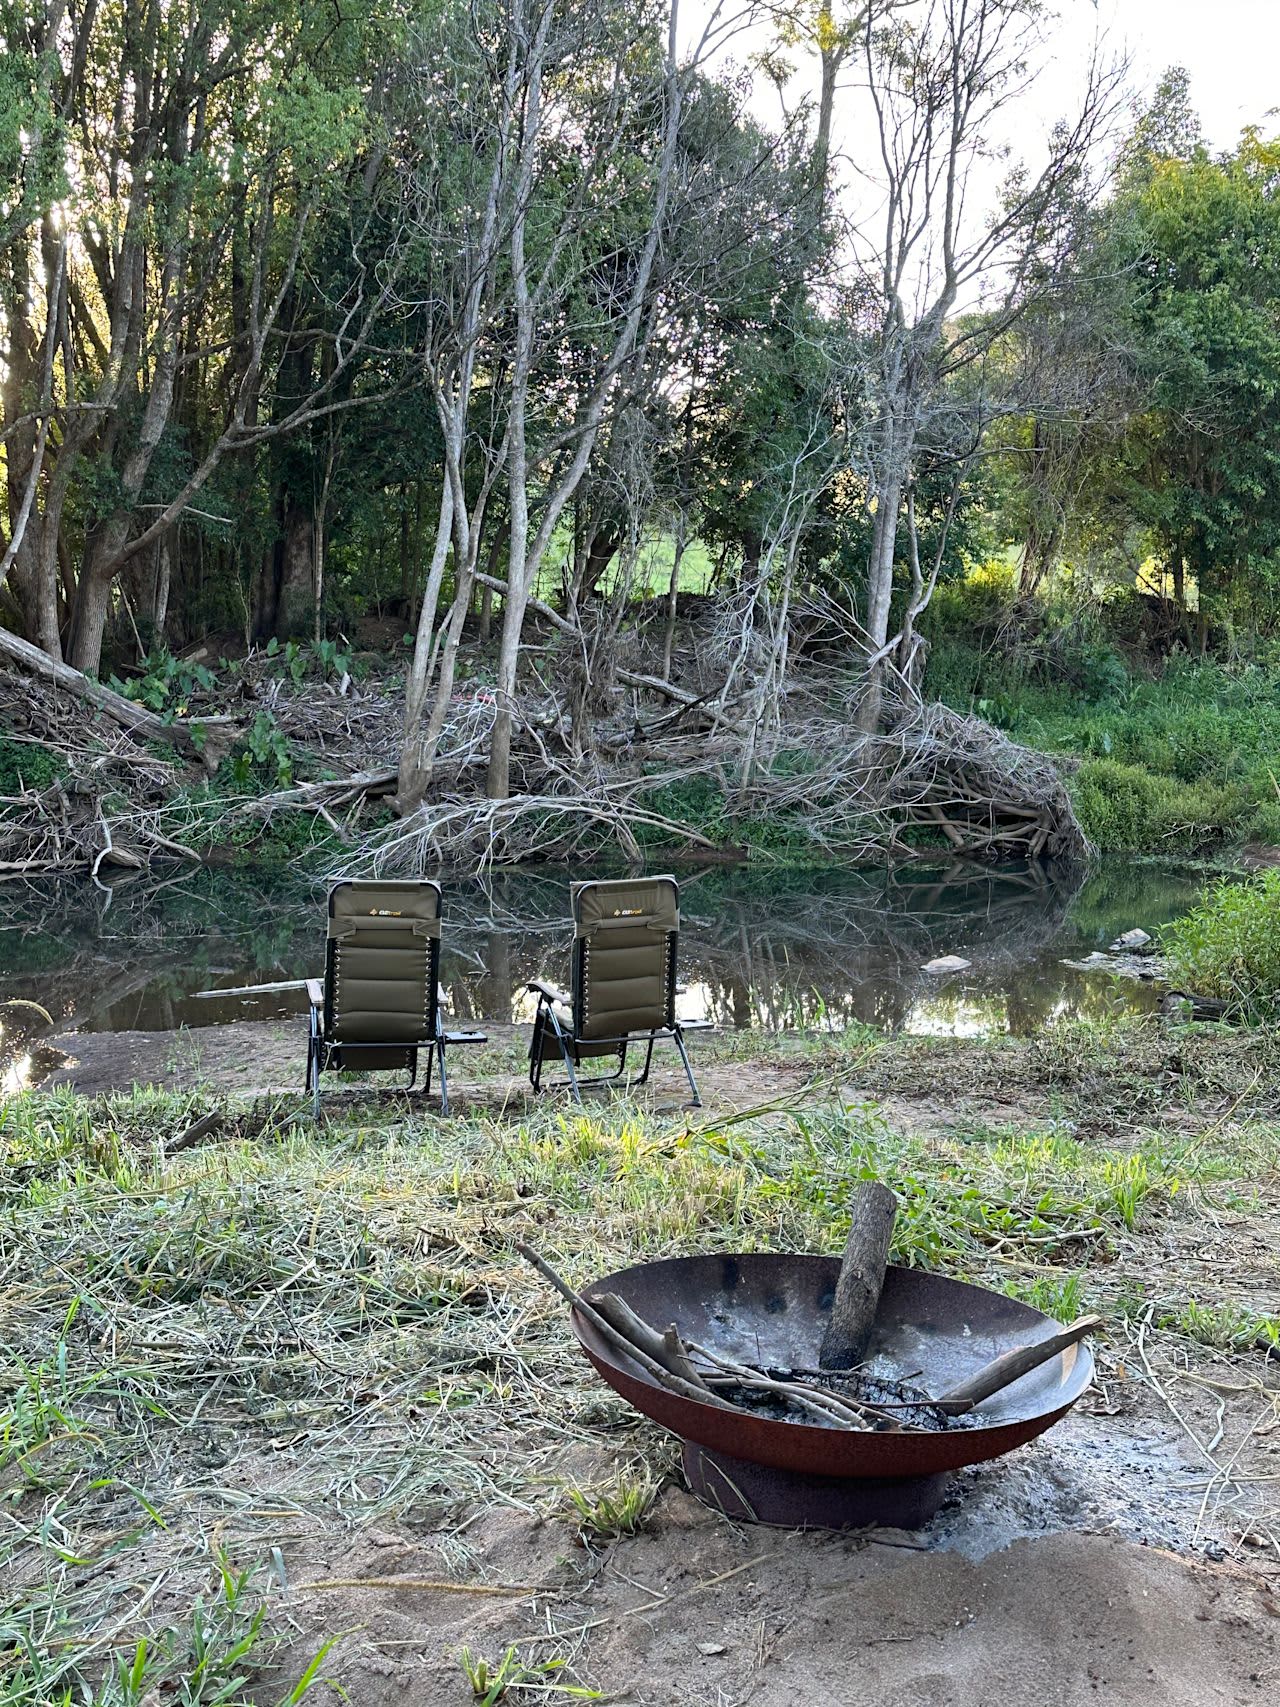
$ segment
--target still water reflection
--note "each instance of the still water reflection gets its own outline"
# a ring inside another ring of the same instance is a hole
[[[1091,872],[1048,877],[1031,868],[786,872],[721,867],[682,874],[682,1012],[735,1029],[842,1028],[854,1022],[906,1032],[963,1035],[1030,1032],[1057,1015],[1085,1015],[1154,1003],[1151,989],[1070,970],[1061,961],[1103,946],[1132,925],[1152,929],[1190,906],[1201,885],[1184,870],[1114,860]],[[83,883],[0,887],[0,999],[38,1000],[63,1024],[95,1030],[157,1030],[298,1012],[301,993],[196,1001],[195,991],[317,975],[324,962],[324,895],[236,874],[201,872],[158,884],[132,881],[105,895]],[[524,987],[532,977],[565,978],[569,937],[568,880],[593,873],[543,868],[445,884],[446,927],[442,973],[457,1020],[521,1021],[532,1013]],[[969,969],[942,979],[923,972],[924,962],[949,953],[969,959]],[[23,1054],[21,1033],[13,1032],[6,1062]]]

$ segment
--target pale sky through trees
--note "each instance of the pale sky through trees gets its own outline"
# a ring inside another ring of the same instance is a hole
[[[1275,73],[1280,47],[1280,0],[1096,0],[1061,0],[1062,22],[1053,40],[1060,49],[1040,77],[1023,110],[1029,120],[1043,120],[1045,128],[1071,106],[1080,64],[1097,27],[1104,31],[1113,49],[1128,52],[1135,96],[1148,95],[1163,71],[1175,63],[1185,66],[1191,75],[1191,93],[1209,143],[1215,149],[1231,149],[1245,125],[1280,129],[1280,84]],[[715,0],[681,0],[682,36],[691,37],[714,9]],[[732,58],[745,61],[768,41],[770,32],[761,25],[737,37],[729,52]],[[761,118],[773,122],[778,116],[777,99],[761,77],[754,104]],[[813,80],[810,66],[793,81],[792,92],[796,96]],[[725,0],[726,16],[738,9],[731,0]]]

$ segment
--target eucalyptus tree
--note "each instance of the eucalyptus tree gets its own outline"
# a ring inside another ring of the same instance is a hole
[[[865,167],[876,205],[849,234],[856,272],[862,355],[849,389],[860,391],[866,427],[854,451],[872,521],[862,613],[866,674],[859,721],[868,731],[879,725],[885,669],[893,665],[930,594],[938,568],[921,565],[913,487],[923,461],[936,454],[963,474],[997,405],[986,382],[999,376],[987,357],[1032,305],[1056,289],[1075,238],[1082,205],[1089,199],[1091,155],[1112,121],[1121,68],[1092,57],[1074,115],[1049,131],[1038,166],[1014,165],[994,195],[989,181],[999,128],[1012,122],[1043,47],[1043,0],[907,0],[862,25],[860,50],[876,158]],[[901,625],[891,634],[900,528],[905,524],[912,581]],[[968,426],[957,434],[959,402]]]

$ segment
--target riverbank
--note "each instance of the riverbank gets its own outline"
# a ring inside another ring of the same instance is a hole
[[[684,1110],[678,1076],[663,1068],[645,1099],[599,1098],[580,1113],[555,1096],[530,1105],[519,1087],[520,1031],[457,1063],[457,1117],[443,1123],[423,1100],[336,1090],[317,1129],[296,1084],[295,1024],[241,1025],[197,1061],[181,1056],[193,1032],[151,1050],[180,1089],[79,1096],[70,1083],[4,1105],[0,1309],[14,1389],[4,1439],[6,1624],[26,1636],[0,1656],[11,1701],[32,1704],[139,1652],[140,1698],[191,1672],[197,1618],[254,1701],[280,1702],[313,1659],[361,1707],[405,1699],[469,1700],[460,1649],[510,1663],[530,1685],[576,1685],[623,1703],[786,1702],[818,1696],[883,1703],[994,1699],[1016,1660],[1029,1703],[1241,1703],[1263,1698],[1280,1671],[1280,1547],[1273,1496],[1280,1406],[1278,1295],[1280,1050],[1268,1033],[1130,1019],[991,1041],[811,1034],[698,1038],[695,1056],[708,1107]],[[562,1308],[513,1253],[526,1238],[578,1281],[645,1256],[715,1248],[839,1249],[849,1181],[867,1172],[889,1180],[902,1200],[895,1257],[1010,1290],[1063,1317],[1091,1307],[1107,1317],[1095,1390],[1043,1442],[961,1477],[935,1529],[918,1536],[813,1537],[728,1526],[682,1493],[671,1444],[603,1388],[573,1352]],[[1088,1646],[1067,1676],[1061,1660],[1074,1641]]]

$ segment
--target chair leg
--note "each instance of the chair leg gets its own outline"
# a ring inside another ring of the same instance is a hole
[[[542,1066],[542,1041],[544,1032],[543,1007],[541,998],[536,1012],[530,1048],[529,1077],[531,1086],[536,1094],[540,1089]]]
[[[318,1121],[320,1102],[320,1082],[323,1065],[322,1057],[323,1045],[318,1028],[315,1014],[313,1009],[310,1020],[305,1081],[305,1088],[312,1096],[312,1119]]]
[[[571,1053],[562,1035],[560,1041],[562,1054],[566,1068],[572,1093],[578,1106],[582,1107],[582,1099],[581,1092]]]
[[[448,1116],[449,1108],[444,1037],[437,1038],[436,1048],[439,1062],[439,1074],[441,1105],[441,1115]]]
[[[634,1082],[637,1085],[643,1085],[648,1081],[654,1046],[654,1038],[651,1032],[648,1039],[644,1068]]]
[[[405,1090],[412,1090],[416,1084],[418,1068],[418,1053],[415,1048],[409,1052],[409,1078]],[[428,1056],[428,1063],[430,1062],[430,1056]],[[428,1075],[430,1070],[428,1065]]]
[[[578,1105],[582,1106],[581,1090],[572,1057],[572,1051],[553,1009],[548,1009],[548,1017],[560,1048],[573,1096]]]
[[[674,1037],[692,1093],[692,1107],[702,1107],[702,1101],[692,1069],[681,1029],[677,1025],[673,1031]]]

